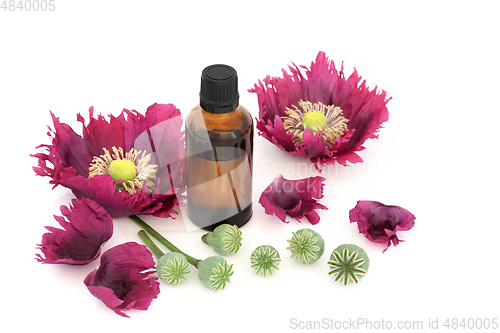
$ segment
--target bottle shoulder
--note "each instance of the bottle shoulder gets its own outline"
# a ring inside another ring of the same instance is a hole
[[[196,131],[200,129],[205,129],[211,131],[225,131],[237,129],[245,133],[252,129],[253,125],[253,121],[250,113],[244,106],[240,105],[234,110],[230,112],[221,114],[216,114],[210,113],[202,109],[201,106],[197,105],[189,113],[186,118],[186,126],[188,131]]]

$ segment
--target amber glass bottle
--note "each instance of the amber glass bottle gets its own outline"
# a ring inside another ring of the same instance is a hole
[[[212,65],[203,70],[201,79],[200,102],[188,115],[186,119],[187,181],[187,208],[189,217],[194,224],[206,230],[212,230],[220,224],[227,223],[240,227],[247,223],[252,215],[252,172],[253,150],[253,123],[251,115],[244,107],[239,104],[237,73],[232,67],[225,65]]]

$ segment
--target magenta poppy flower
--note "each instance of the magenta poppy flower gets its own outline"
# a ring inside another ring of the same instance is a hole
[[[410,230],[414,226],[415,216],[407,210],[398,206],[390,206],[374,201],[358,201],[357,204],[349,213],[350,223],[357,222],[358,228],[360,233],[364,234],[366,238],[373,242],[387,244],[385,252],[391,243],[395,246],[404,240],[398,239],[397,232]]]
[[[296,180],[287,180],[279,174],[275,179],[263,192],[260,197],[259,202],[264,208],[267,215],[275,215],[281,220],[287,224],[286,215],[293,217],[298,221],[305,216],[312,225],[317,224],[320,218],[315,209],[329,209],[316,201],[323,197],[323,190],[325,178],[317,176]]]
[[[82,198],[81,200],[77,199],[72,200],[72,207],[61,206],[61,213],[67,218],[68,222],[61,216],[54,216],[63,229],[51,227],[45,227],[49,232],[44,234],[42,238],[42,243],[38,245],[44,256],[37,254],[37,260],[43,263],[58,264],[63,263],[68,264],[81,265],[86,264],[98,258],[100,254],[101,247],[111,238],[113,231],[113,224],[111,216],[98,204],[90,199]]]
[[[91,294],[102,301],[105,305],[121,316],[128,317],[123,311],[131,309],[147,310],[151,302],[160,292],[158,279],[156,275],[155,264],[151,253],[144,245],[140,245],[134,242],[130,242],[118,245],[106,251],[101,257],[99,267],[95,270],[87,275],[84,282]]]
[[[117,117],[110,115],[109,123],[101,114],[94,119],[92,106],[89,111],[90,122],[85,126],[85,121],[79,113],[77,118],[83,125],[83,135],[76,134],[70,126],[62,122],[51,113],[55,128],[48,133],[53,143],[49,145],[41,145],[36,148],[45,148],[45,152],[32,155],[38,159],[38,167],[33,168],[37,175],[50,177],[54,187],[59,185],[69,188],[78,198],[85,197],[96,201],[108,211],[113,218],[138,214],[170,217],[172,213],[176,213],[173,207],[178,204],[177,197],[184,185],[184,168],[185,162],[183,121],[179,110],[173,104],[152,104],[144,115],[136,111],[125,110]]]
[[[378,92],[367,88],[365,81],[360,83],[361,79],[356,70],[346,79],[342,68],[338,72],[333,62],[327,58],[324,52],[319,52],[316,59],[309,68],[301,66],[305,71],[305,76],[295,64],[289,67],[291,74],[282,69],[283,78],[266,76],[263,82],[259,81],[249,92],[257,93],[260,112],[256,124],[262,136],[283,150],[293,155],[309,158],[320,172],[318,164],[323,165],[338,163],[346,166],[348,162],[355,163],[363,161],[357,153],[365,148],[361,145],[368,139],[379,137],[376,133],[388,119],[387,103],[390,99],[385,91]]]

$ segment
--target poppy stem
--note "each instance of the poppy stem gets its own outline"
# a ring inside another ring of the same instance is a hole
[[[140,230],[138,233],[139,236],[146,246],[158,259],[162,257],[164,254],[153,241],[144,230]]]
[[[201,260],[190,256],[185,253],[179,249],[169,241],[136,215],[131,215],[130,218],[135,222],[143,229],[155,238],[166,247],[171,251],[183,254],[185,256],[189,263],[197,268],[198,264]]]

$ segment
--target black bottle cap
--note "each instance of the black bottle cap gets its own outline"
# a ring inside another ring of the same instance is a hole
[[[221,64],[217,64],[206,67],[203,71],[201,78],[200,101],[200,105],[205,111],[218,114],[231,112],[237,108],[239,104],[238,79],[236,70],[230,66]]]

